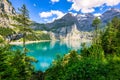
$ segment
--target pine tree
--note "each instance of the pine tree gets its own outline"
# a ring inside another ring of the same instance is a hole
[[[95,27],[95,30],[98,30],[98,27],[101,22],[101,21],[97,16],[93,21],[92,26]]]
[[[118,17],[114,17],[111,22],[113,24],[114,28],[119,29],[120,31],[120,19]]]
[[[32,29],[29,28],[29,27],[31,24],[31,22],[29,18],[29,12],[26,7],[24,4],[19,10],[18,8],[19,12],[19,15],[16,15],[18,16],[13,18],[19,23],[17,24],[12,24],[15,26],[19,28],[20,29],[20,33],[24,34],[23,35],[23,50],[26,54],[26,44],[25,46],[26,40],[26,35],[29,33],[33,32]]]
[[[98,37],[98,28],[101,22],[101,20],[97,17],[93,20],[92,25],[94,28],[95,26],[95,34],[93,39],[95,39],[95,43],[97,43],[98,39],[97,41]]]
[[[120,24],[118,23],[120,20],[120,19],[119,19],[115,17],[116,18],[113,18],[111,22],[106,26],[108,26],[106,30],[103,34],[101,38],[102,42],[103,43],[101,43],[105,52],[105,53],[109,54],[113,54],[117,52],[119,53],[120,49],[119,47],[120,45],[119,43],[120,37],[119,33],[120,35],[120,29],[119,31]],[[118,52],[118,50],[119,50],[119,51]]]

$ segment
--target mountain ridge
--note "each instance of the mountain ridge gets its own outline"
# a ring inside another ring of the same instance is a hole
[[[34,22],[31,24],[33,25],[29,27],[35,30],[41,30],[45,31],[44,30],[51,33],[50,35],[55,37],[57,39],[66,39],[66,37],[68,37],[69,34],[69,38],[71,38],[76,35],[76,38],[77,39],[79,39],[85,35],[88,36],[87,38],[91,39],[91,33],[94,29],[94,27],[92,27],[92,23],[96,16],[94,16],[94,15],[90,13],[82,14],[78,14],[75,16],[70,13],[68,13],[61,18],[56,20],[51,23],[42,24]],[[17,14],[14,8],[9,1],[10,0],[1,0],[0,3],[0,16],[2,16],[4,17],[0,17],[0,26],[3,26],[11,28],[14,27],[10,25],[13,23],[14,23],[16,22],[9,17],[10,16],[16,16]],[[116,16],[120,18],[120,9],[110,8],[112,9],[110,9],[106,11],[100,16],[98,17],[100,18],[102,23],[104,24],[100,26],[104,26],[105,25]],[[79,35],[83,33],[84,33],[84,35]],[[76,30],[77,32],[77,33],[75,32]],[[76,29],[75,31],[73,30]],[[88,32],[87,34],[85,33]],[[74,34],[75,34],[75,35],[71,35]],[[4,13],[4,16],[3,15]]]
[[[80,33],[82,33],[80,32],[85,33],[86,36],[89,36],[86,38],[91,39],[91,35],[93,30],[94,30],[94,27],[92,27],[92,23],[96,16],[94,16],[94,15],[90,13],[84,14],[78,14],[75,16],[74,16],[70,13],[68,13],[61,18],[56,20],[51,23],[42,24],[42,27],[40,26],[36,26],[43,29],[39,29],[42,30],[47,30],[49,33],[49,31],[53,33],[51,34],[54,34],[55,38],[58,39],[66,39],[67,35],[75,32],[72,32],[72,30],[73,29],[76,27],[76,28]],[[120,9],[112,8],[106,11],[100,16],[98,16],[101,20],[102,24],[99,26],[101,27],[105,26],[108,22],[112,20],[112,18],[116,17],[116,16],[120,18]],[[81,36],[85,36],[83,35],[76,34],[76,38],[77,40],[79,35],[79,40]],[[86,35],[86,32],[89,32],[89,34],[87,33]],[[45,29],[42,28],[44,26]],[[32,28],[35,29],[35,28],[36,27]],[[72,35],[71,36],[72,38]]]
[[[78,14],[75,16],[70,13],[68,13],[61,18],[54,21],[50,23],[47,23],[43,24],[44,26],[45,27],[52,30],[53,29],[57,27],[59,28],[59,25],[61,27],[69,26],[74,24],[75,22],[78,28],[78,30],[83,31],[91,31],[95,29],[92,27],[92,22],[96,16],[93,16],[95,15],[90,13],[82,14]],[[108,22],[113,18],[116,17],[114,16],[120,17],[120,9],[113,8],[109,9],[102,14],[100,14],[102,15],[97,17],[101,17],[100,18],[103,23],[107,23]],[[40,24],[39,22],[38,24]],[[58,26],[56,26],[57,24]]]

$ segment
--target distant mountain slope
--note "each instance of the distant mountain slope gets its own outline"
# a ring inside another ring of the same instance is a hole
[[[81,31],[89,31],[93,30],[92,24],[93,20],[95,17],[93,14],[87,13],[89,14],[78,14],[76,17],[79,23],[78,29]]]
[[[60,19],[58,19],[51,23],[47,23],[46,26],[48,28],[52,31],[57,32],[58,30],[59,29],[63,27],[67,27],[73,25],[75,22],[77,25],[77,21],[76,17],[75,17],[70,13],[67,14]]]
[[[95,30],[94,29],[92,26],[92,23],[95,17],[94,15],[89,13],[85,14],[78,14],[75,16],[70,13],[68,13],[61,18],[56,20],[51,23],[42,24],[34,22],[32,24],[31,28],[35,30],[43,30],[47,31],[51,33],[50,35],[55,37],[57,39],[66,39],[66,36],[68,40],[68,38],[72,38],[76,35],[76,39],[79,39],[85,36],[88,36],[89,39],[89,36],[91,40],[91,31]],[[0,27],[5,27],[12,28],[14,27],[10,25],[13,24],[14,24],[17,22],[13,20],[12,17],[17,15],[17,14],[11,3],[10,4],[9,0],[0,0]],[[112,8],[110,9],[105,12],[100,16],[99,16],[104,26],[107,22],[108,22],[114,17],[116,17],[114,16],[120,17],[120,10],[118,9]],[[87,33],[86,35],[86,32],[89,32],[89,34]],[[80,35],[82,34],[84,33],[84,35]],[[73,35],[74,33],[75,35]],[[77,30],[74,30],[75,29]]]
[[[64,39],[69,36],[67,35],[70,34],[74,33],[73,30],[75,28],[76,26],[76,28],[79,32],[89,32],[90,34],[90,35],[88,35],[88,33],[86,35],[87,36],[90,36],[91,38],[91,30],[92,31],[95,29],[92,27],[92,23],[94,19],[96,16],[93,16],[95,15],[89,13],[85,14],[78,14],[75,16],[74,16],[70,13],[67,14],[62,17],[63,18],[58,19],[51,23],[48,23],[40,25],[34,26],[33,30],[34,29],[37,29],[51,31],[57,39]],[[120,10],[118,9],[112,8],[110,9],[105,12],[100,16],[99,17],[101,20],[103,24],[101,25],[107,25],[105,24],[111,20],[111,19],[115,17],[115,16],[120,17]],[[76,38],[78,39],[78,36],[79,36],[80,39],[81,36],[77,35],[76,33],[77,37]],[[44,29],[43,27],[44,25]],[[83,34],[82,37],[83,36],[84,36]]]
[[[108,10],[102,14],[101,19],[103,23],[106,23],[112,20],[112,18],[117,17],[119,17],[120,19],[120,9],[118,9],[112,8]]]
[[[79,31],[90,31],[94,30],[92,26],[92,21],[94,20],[95,16],[94,15],[89,13],[85,14],[78,14],[75,16],[70,13],[67,14],[62,17],[63,18],[58,19],[51,23],[42,24],[42,25],[43,26],[39,25],[35,27],[34,25],[34,29],[38,28],[39,27],[43,27],[44,24],[45,29],[47,29],[54,32],[58,32],[58,28],[59,29],[63,27],[64,27],[73,26],[71,25],[76,24]],[[119,17],[120,17],[120,10],[118,9],[112,8],[110,9],[105,12],[100,16],[99,16],[102,22],[105,23],[109,22],[112,18],[116,16]],[[70,28],[72,27],[68,27]]]

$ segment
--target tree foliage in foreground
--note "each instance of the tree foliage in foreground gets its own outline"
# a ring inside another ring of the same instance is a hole
[[[5,45],[1,47],[0,48],[0,80],[30,80],[32,75],[32,73],[34,69],[30,62],[34,61],[34,59],[30,57],[28,57],[20,51],[11,51],[9,46],[5,46]]]

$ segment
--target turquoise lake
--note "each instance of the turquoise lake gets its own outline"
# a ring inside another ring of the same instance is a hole
[[[49,68],[52,63],[56,58],[56,54],[57,56],[58,54],[62,56],[63,56],[69,52],[71,50],[75,50],[79,53],[80,53],[81,45],[82,44],[78,41],[63,41],[65,42],[61,41],[55,41],[57,42],[53,41],[49,41],[47,42],[43,42],[35,43],[27,44],[26,46],[28,50],[30,50],[27,54],[27,56],[31,56],[35,58],[35,59],[38,61],[31,64],[34,65],[35,69],[35,71],[43,71],[43,72]],[[13,50],[22,49],[22,45],[13,45],[12,48]]]

